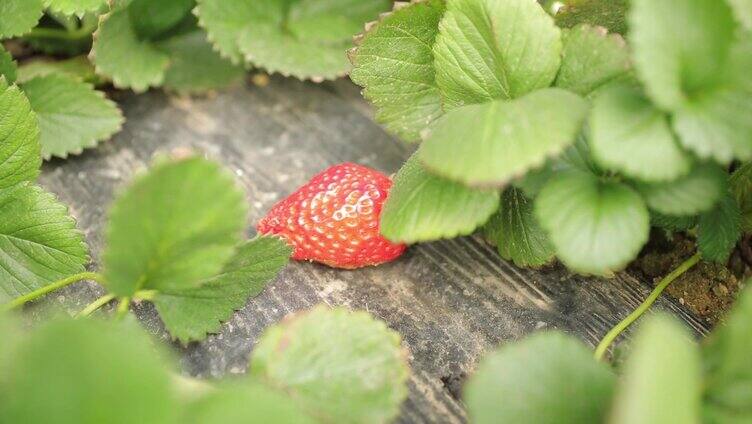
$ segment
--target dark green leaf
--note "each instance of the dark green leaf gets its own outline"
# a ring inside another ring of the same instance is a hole
[[[35,116],[27,99],[16,86],[9,86],[4,77],[0,76],[0,129],[0,190],[13,186],[20,182],[35,180],[38,175],[41,163],[39,137],[39,127]]]
[[[730,179],[730,185],[731,191],[736,201],[740,208],[742,221],[741,219],[742,231],[748,233],[752,233],[752,162],[747,162],[739,167],[732,175]]]
[[[136,34],[142,39],[154,39],[179,24],[188,15],[195,4],[195,0],[131,0],[127,7],[129,16]]]
[[[651,220],[651,225],[657,227],[673,232],[680,231],[685,231],[695,227],[698,221],[698,216],[678,216],[664,215],[657,212],[651,212],[650,216]]]
[[[701,164],[694,167],[688,175],[670,182],[649,184],[639,184],[637,188],[650,208],[665,215],[690,216],[709,210],[717,203],[727,188],[727,174],[723,169],[713,164]]]
[[[550,1],[546,3],[559,3],[560,6],[556,12],[555,17],[556,22],[559,26],[566,27],[573,27],[582,23],[605,27],[608,31],[621,34],[625,34],[627,30],[626,17],[628,6],[627,0],[565,0],[561,1]]]
[[[735,199],[729,194],[722,196],[715,208],[701,215],[699,220],[698,245],[700,251],[704,259],[711,261],[722,263],[726,262],[741,236],[741,213]]]

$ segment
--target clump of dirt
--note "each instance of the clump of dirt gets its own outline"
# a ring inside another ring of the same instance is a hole
[[[674,298],[712,326],[720,321],[733,304],[745,280],[752,272],[742,256],[741,251],[736,251],[729,262],[729,266],[702,261],[675,281],[666,289],[666,293]],[[685,235],[677,234],[670,238],[656,231],[640,256],[630,267],[630,271],[655,284],[696,252],[695,240]]]

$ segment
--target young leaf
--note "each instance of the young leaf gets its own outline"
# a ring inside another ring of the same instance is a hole
[[[107,0],[45,0],[45,5],[53,12],[65,15],[76,15],[80,17],[87,13],[95,13],[107,5]]]
[[[388,129],[407,141],[420,141],[420,133],[442,114],[441,99],[435,80],[434,59],[432,49],[438,29],[438,23],[445,11],[444,0],[426,0],[412,3],[387,15],[365,33],[359,45],[350,55],[353,67],[350,77],[356,83],[364,88],[362,95],[377,107],[376,119]]]
[[[555,82],[556,86],[567,89],[584,96],[589,94],[607,83],[624,77],[630,69],[631,62],[625,41],[621,36],[614,34],[608,34],[603,27],[592,27],[588,25],[579,25],[574,28],[562,31],[563,45],[561,67]]]
[[[517,266],[530,267],[540,266],[550,262],[554,258],[555,252],[547,235],[540,226],[534,215],[532,201],[519,189],[511,187],[504,191],[500,208],[492,217],[490,221],[484,226],[484,233],[486,238],[497,246],[498,251],[501,257],[507,260],[512,260]]]
[[[484,359],[466,386],[466,401],[471,422],[479,424],[489,423],[535,423],[539,424],[574,423],[602,423],[607,413],[616,378],[607,366],[593,360],[591,352],[579,341],[562,333],[548,332],[534,335],[522,341],[504,346]]]
[[[63,60],[51,60],[43,58],[29,60],[24,62],[18,69],[18,78],[17,83],[22,84],[27,82],[37,77],[47,76],[53,74],[61,76],[65,76],[74,80],[86,82],[97,85],[101,83],[100,79],[96,75],[94,67],[85,56],[77,56],[72,58]]]
[[[407,395],[406,381],[409,371],[401,349],[399,335],[365,312],[350,312],[344,309],[331,309],[321,306],[308,312],[297,315],[266,331],[260,340],[252,356],[250,374],[263,380],[287,393],[300,405],[312,415],[325,422],[358,422],[377,423],[388,422],[398,415],[400,405]]]
[[[64,320],[46,324],[23,341],[15,352],[7,381],[0,382],[0,422],[38,424],[54,422],[87,424],[104,423],[120,424],[137,423],[169,423],[174,421],[178,406],[171,389],[165,366],[148,338],[134,323],[110,322],[91,320]]]
[[[629,17],[630,33],[629,38],[634,51],[634,66],[650,98],[662,109],[674,110],[684,105],[691,96],[716,84],[726,64],[734,33],[734,23],[731,11],[725,1],[709,0],[632,0]]]
[[[634,348],[624,367],[624,378],[618,388],[610,422],[614,424],[633,424],[700,423],[701,389],[701,372],[699,351],[685,328],[671,318],[663,316],[655,316],[645,323],[638,332],[633,343]]]
[[[286,264],[291,253],[290,247],[283,240],[272,237],[263,237],[242,243],[219,275],[212,277],[197,287],[160,291],[152,301],[155,305],[163,322],[172,336],[184,343],[205,338],[207,333],[215,333],[223,322],[230,318],[234,311],[244,306],[250,297],[258,295]]]
[[[560,5],[554,17],[557,24],[562,27],[567,28],[572,27],[583,23],[596,26],[601,26],[607,28],[609,32],[621,34],[625,34],[627,30],[626,19],[626,15],[628,8],[628,4],[627,0],[564,0],[562,1],[549,1],[546,3],[559,3]]]
[[[752,233],[752,162],[748,162],[741,165],[732,175],[730,179],[730,185],[731,191],[736,201],[740,208],[742,220],[741,221],[742,231],[746,233]]]
[[[27,183],[22,183],[17,186],[0,190],[0,260],[0,304],[29,293],[58,280],[85,270],[84,266],[89,260],[83,236],[76,228],[74,219],[69,216],[67,208],[61,204],[50,194],[38,187]]]
[[[439,32],[434,45],[436,80],[446,107],[451,108],[469,104],[486,102],[497,99],[511,99],[519,97],[537,89],[548,87],[553,81],[559,68],[562,48],[560,31],[537,2],[529,0],[448,0],[446,12],[439,25]]]
[[[669,182],[648,184],[638,184],[637,188],[651,209],[667,215],[689,216],[710,210],[718,201],[727,188],[727,174],[723,169],[713,164],[701,164],[694,167],[688,175]]]
[[[177,161],[166,161],[156,164],[151,171],[137,179],[112,205],[107,233],[107,247],[103,255],[104,271],[109,290],[117,296],[131,296],[140,289],[150,289],[160,291],[174,291],[198,286],[208,278],[217,274],[232,255],[241,235],[246,220],[247,207],[242,193],[234,183],[230,175],[222,171],[218,165],[200,158],[191,158]]]
[[[428,169],[448,178],[471,185],[502,185],[534,168],[542,166],[547,158],[556,155],[574,142],[588,111],[588,104],[580,97],[562,89],[550,88],[536,91],[513,101],[498,100],[493,102],[456,108],[439,119],[432,127],[419,151],[419,157]]]
[[[536,198],[535,211],[539,222],[549,235],[558,256],[565,265],[580,273],[608,276],[621,269],[634,259],[642,247],[647,242],[649,234],[649,216],[646,206],[640,196],[627,186],[618,182],[604,181],[591,174],[578,171],[569,171],[551,179]]]
[[[621,172],[630,177],[649,182],[671,181],[689,173],[693,161],[678,145],[670,128],[668,117],[656,108],[636,89],[624,84],[615,84],[601,90],[594,101],[589,121],[591,150],[593,157],[603,168]]]
[[[0,39],[16,37],[26,33],[36,26],[43,14],[44,6],[42,0],[0,0]]]
[[[470,234],[479,226],[486,222],[498,207],[499,201],[499,191],[472,189],[458,183],[430,174],[420,164],[415,154],[403,166],[394,179],[394,183],[381,213],[380,231],[388,239],[395,242],[411,243]]]
[[[17,65],[10,53],[5,50],[0,43],[0,76],[4,77],[6,82],[12,84],[16,80],[17,76]]]
[[[9,86],[4,77],[0,76],[0,129],[0,190],[14,186],[22,181],[34,181],[38,175],[41,163],[39,137],[39,127],[35,116],[27,99],[16,86]]]
[[[741,213],[735,199],[729,194],[722,196],[715,208],[701,215],[699,220],[698,243],[699,250],[705,260],[722,263],[726,263],[733,249],[741,237]]]
[[[116,104],[106,98],[102,92],[97,91],[89,84],[54,74],[35,78],[21,86],[38,118],[41,135],[42,157],[48,159],[52,156],[65,158],[70,154],[79,154],[86,148],[95,147],[99,141],[107,139],[120,130],[124,119]]]

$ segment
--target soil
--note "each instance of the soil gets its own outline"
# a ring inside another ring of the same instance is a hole
[[[666,288],[666,293],[674,298],[712,326],[721,321],[734,302],[745,281],[752,276],[752,269],[746,253],[752,249],[752,240],[748,237],[741,242],[726,265],[706,262],[702,261]],[[648,244],[639,257],[630,267],[629,271],[655,284],[685,260],[694,254],[696,247],[694,239],[686,235],[677,234],[670,238],[659,231],[654,231]]]

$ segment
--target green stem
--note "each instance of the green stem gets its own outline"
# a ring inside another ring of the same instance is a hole
[[[35,300],[44,295],[51,292],[67,286],[74,283],[85,280],[95,281],[101,284],[105,280],[101,274],[89,272],[84,272],[82,273],[76,274],[43,287],[25,295],[17,298],[6,304],[0,306],[0,310],[10,310],[22,306],[28,302]]]
[[[108,303],[113,300],[115,296],[111,294],[107,294],[97,299],[91,303],[84,309],[76,315],[77,318],[82,317],[87,317],[100,308]]]
[[[117,319],[121,319],[125,317],[125,316],[128,312],[131,298],[129,297],[123,297],[122,299],[121,297],[116,313],[116,317]]]
[[[700,261],[701,255],[697,253],[681,264],[669,274],[662,279],[641,305],[609,331],[604,337],[598,345],[595,351],[594,356],[597,360],[601,360],[608,348],[617,337],[646,311],[650,308],[667,286],[671,284],[676,279],[690,269]]]

